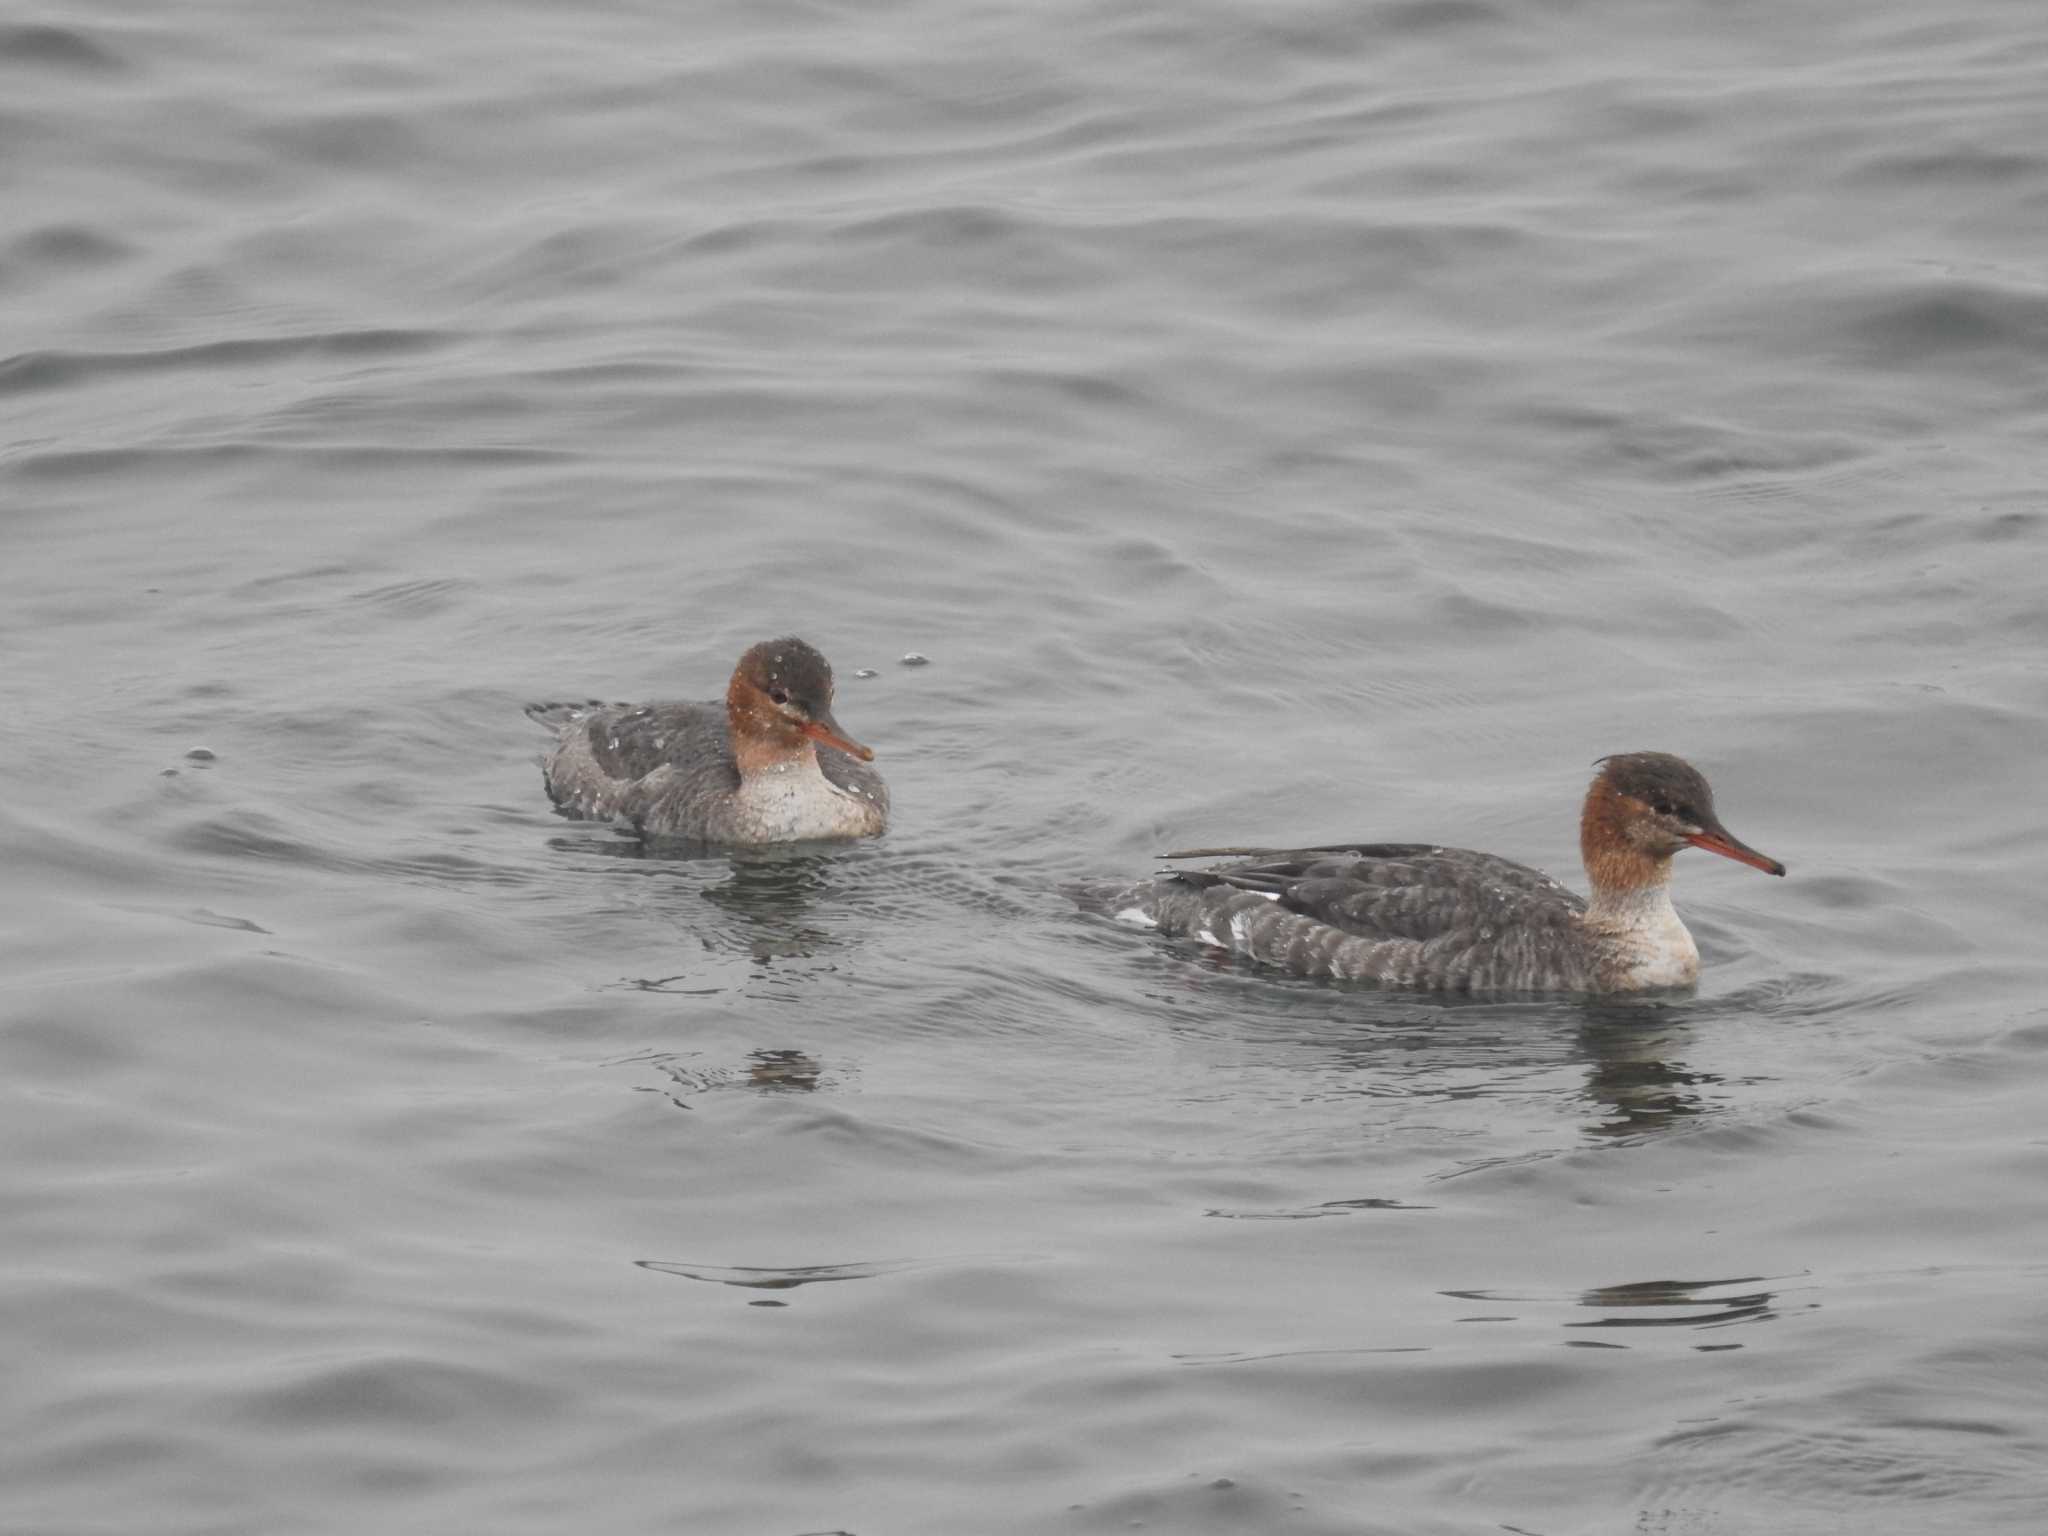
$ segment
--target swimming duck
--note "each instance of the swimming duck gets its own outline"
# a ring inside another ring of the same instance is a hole
[[[757,844],[878,836],[886,826],[890,797],[869,749],[849,736],[832,715],[833,677],[825,657],[801,638],[788,637],[754,644],[738,659],[722,703],[604,704],[535,704],[527,715],[557,734],[543,761],[544,785],[559,811],[572,817],[626,822],[644,836],[732,844]]]
[[[1207,870],[1171,872],[1134,886],[1083,888],[1084,906],[1253,957],[1299,975],[1375,981],[1389,986],[1452,992],[1623,993],[1691,985],[1699,974],[1698,948],[1670,902],[1671,859],[1686,847],[1698,847],[1781,877],[1786,867],[1735,838],[1718,819],[1707,779],[1686,761],[1664,752],[1634,752],[1602,758],[1584,801],[1579,831],[1590,902],[1538,870],[1486,853],[1422,843],[1345,843],[1289,850],[1238,848],[1195,849],[1166,855],[1169,859],[1232,856],[1247,860]]]

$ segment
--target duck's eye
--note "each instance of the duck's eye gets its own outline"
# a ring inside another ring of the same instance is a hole
[[[773,702],[779,706],[789,703],[789,695],[785,690],[778,688],[770,690],[769,696]]]

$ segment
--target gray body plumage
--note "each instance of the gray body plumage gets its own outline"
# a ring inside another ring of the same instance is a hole
[[[1633,933],[1608,933],[1588,923],[1586,901],[1541,871],[1487,853],[1425,844],[1351,844],[1287,851],[1219,850],[1215,853],[1257,853],[1248,861],[1207,870],[1170,873],[1133,886],[1089,888],[1083,904],[1094,910],[1154,924],[1167,935],[1194,937],[1298,974],[1451,992],[1600,992],[1656,983],[1629,979],[1641,966],[1644,945]]]
[[[1689,986],[1699,978],[1698,947],[1670,902],[1671,860],[1685,847],[1699,847],[1779,877],[1786,866],[1736,839],[1715,813],[1711,788],[1695,767],[1666,752],[1633,752],[1604,756],[1580,810],[1580,847],[1593,895],[1589,902],[1537,869],[1481,852],[1426,844],[1352,843],[1285,851],[1219,847],[1166,857],[1237,857],[1245,862],[1162,875],[1136,885],[1088,885],[1073,892],[1084,907],[1242,953],[1300,975],[1374,981],[1400,987],[1474,993],[1551,992],[1607,994]]]
[[[823,744],[743,780],[734,757],[726,704],[685,702],[639,706],[595,703],[533,705],[526,714],[558,735],[543,759],[544,782],[550,798],[565,816],[625,822],[645,836],[740,844],[873,836],[884,830],[889,806],[887,787],[874,768]]]

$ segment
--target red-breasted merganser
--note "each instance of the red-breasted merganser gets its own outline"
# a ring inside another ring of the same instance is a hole
[[[1669,899],[1670,859],[1685,846],[1703,848],[1781,877],[1786,867],[1737,840],[1718,819],[1706,779],[1680,757],[1641,751],[1604,758],[1584,800],[1580,846],[1592,892],[1590,903],[1538,870],[1485,853],[1425,844],[1337,844],[1294,850],[1219,848],[1170,853],[1167,858],[1250,856],[1250,862],[1167,874],[1133,887],[1085,889],[1080,898],[1088,908],[1233,950],[1300,975],[1374,981],[1393,986],[1455,992],[1619,993],[1690,985],[1697,980],[1699,951]]]
[[[736,845],[875,836],[884,830],[890,801],[884,781],[870,765],[875,753],[848,736],[832,714],[833,682],[830,666],[814,646],[792,637],[754,644],[738,661],[722,703],[539,705],[528,706],[527,715],[557,733],[556,745],[543,757],[544,786],[560,812],[571,817],[624,821],[643,835]]]

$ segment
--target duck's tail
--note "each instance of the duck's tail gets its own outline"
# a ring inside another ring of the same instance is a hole
[[[1125,880],[1093,880],[1066,882],[1059,889],[1083,911],[1148,926],[1154,922],[1150,909],[1155,899],[1154,881],[1136,881]]]
[[[593,710],[605,707],[602,701],[588,700],[579,702],[539,702],[527,704],[523,710],[527,717],[550,731],[560,732],[563,728],[580,720]]]

